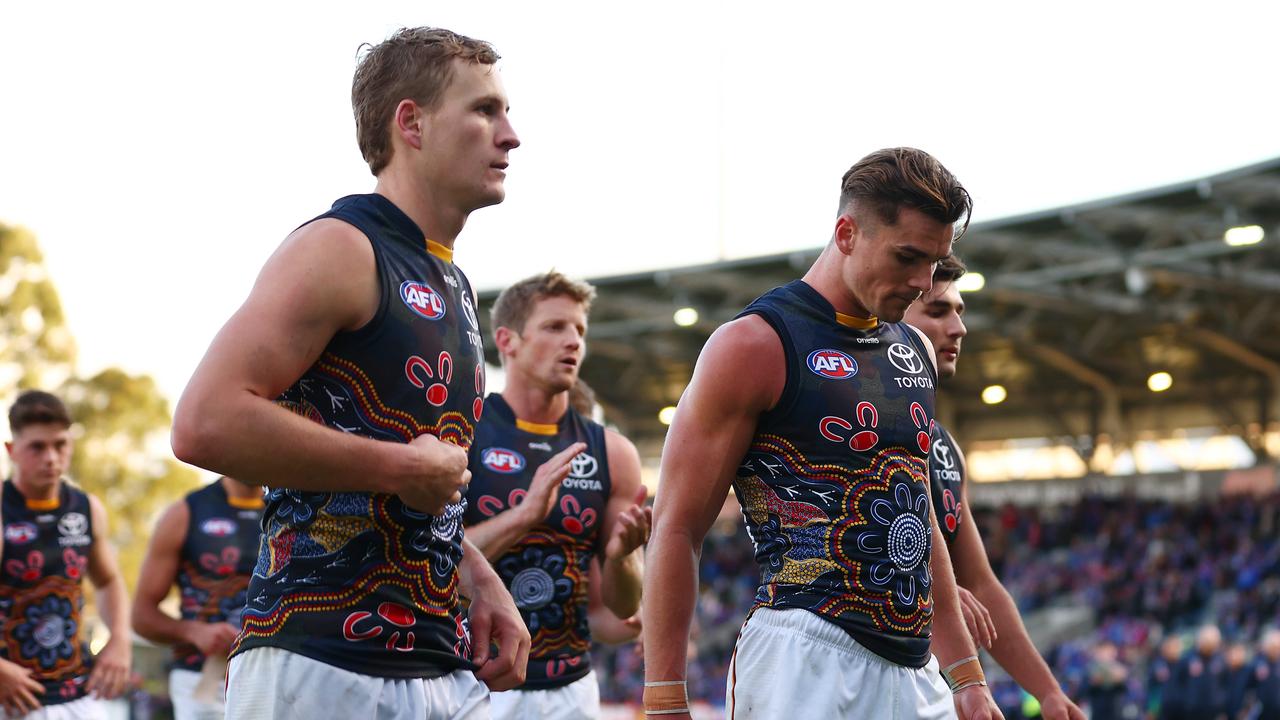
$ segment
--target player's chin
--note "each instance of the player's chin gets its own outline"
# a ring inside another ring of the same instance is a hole
[[[898,323],[903,321],[908,306],[899,300],[890,300],[876,315],[881,322],[892,323]]]

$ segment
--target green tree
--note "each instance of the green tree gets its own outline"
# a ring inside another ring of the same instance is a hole
[[[113,367],[86,379],[75,374],[76,349],[56,289],[47,272],[36,238],[25,230],[0,224],[0,398],[6,410],[21,389],[38,388],[54,391],[66,401],[75,421],[76,445],[70,475],[88,491],[98,495],[108,511],[112,540],[119,553],[126,580],[133,587],[158,509],[198,484],[197,472],[173,459],[167,440],[171,421],[168,403],[149,376],[129,374]]]
[[[75,349],[71,334],[67,327],[57,292],[46,271],[38,245],[33,235],[23,229],[0,224],[0,400],[11,401],[18,388],[58,386],[70,376],[74,365]]]
[[[59,391],[76,422],[76,446],[70,475],[86,490],[98,496],[108,511],[111,537],[119,553],[121,566],[131,588],[134,584],[150,537],[153,523],[160,509],[200,483],[197,472],[172,457],[168,442],[171,419],[168,403],[150,376],[129,374],[119,369],[110,368],[88,378],[74,377]]]

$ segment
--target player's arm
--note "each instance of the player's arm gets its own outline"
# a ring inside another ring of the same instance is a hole
[[[310,491],[367,491],[395,493],[420,510],[439,513],[446,501],[457,501],[467,458],[464,450],[424,435],[407,444],[376,441],[323,426],[275,404],[274,399],[305,373],[337,333],[361,328],[375,316],[379,303],[379,287],[372,245],[362,233],[344,222],[324,218],[295,231],[266,263],[248,298],[216,336],[177,405],[172,435],[173,452],[183,461],[252,483]]]
[[[87,691],[108,699],[116,697],[123,691],[130,672],[131,662],[131,632],[128,599],[124,577],[119,571],[114,550],[108,538],[108,521],[105,509],[96,496],[90,495],[89,500],[92,517],[93,542],[90,549],[87,566],[89,577],[95,589],[95,599],[102,619],[110,633],[110,640],[95,657],[94,666],[86,685]]]
[[[168,615],[159,608],[176,581],[183,547],[186,540],[190,511],[186,501],[180,500],[166,509],[157,522],[140,571],[132,608],[132,624],[137,633],[148,640],[163,644],[187,643],[194,646],[205,656],[227,655],[237,634],[237,629],[229,623],[211,623],[179,620]]]
[[[720,511],[739,465],[750,445],[759,415],[778,401],[785,381],[785,358],[779,337],[763,319],[753,314],[727,324],[716,331],[704,346],[669,430],[662,456],[659,485],[653,511],[653,528],[646,559],[643,621],[645,629],[645,682],[685,681],[689,632],[697,599],[699,554],[705,534]]]
[[[959,662],[971,657],[976,666],[977,652],[968,628],[964,620],[954,572],[945,541],[930,502],[930,520],[932,535],[930,557],[934,611],[932,627],[932,649],[941,669],[946,669]],[[975,684],[954,693],[954,702],[960,720],[980,720],[1003,717],[993,699],[987,686]],[[915,327],[908,326],[918,337],[926,350],[936,379],[937,362],[935,349],[926,335]]]
[[[605,606],[601,598],[602,577],[599,563],[593,562],[589,566],[588,587],[588,623],[592,640],[607,645],[618,645],[634,641],[640,636],[642,625],[639,612],[625,619],[618,616]]]
[[[989,650],[996,661],[1007,670],[1016,682],[1040,701],[1045,720],[1084,720],[1084,713],[1068,699],[1029,637],[1013,599],[998,579],[990,565],[983,541],[974,522],[967,495],[969,486],[966,482],[961,506],[962,516],[952,555],[957,583],[972,593],[990,614],[996,631]],[[964,457],[957,446],[955,450],[960,469],[965,472]]]
[[[600,559],[601,569],[601,602],[619,618],[627,618],[639,612],[642,588],[642,556],[637,550],[648,541],[652,522],[652,509],[636,501],[638,495],[642,498],[641,467],[639,455],[633,443],[616,432],[606,430],[606,446],[612,489],[605,510],[601,529],[604,551]]]
[[[523,684],[526,676],[528,657],[531,640],[528,630],[508,590],[479,549],[464,538],[462,559],[459,565],[459,592],[471,600],[468,610],[473,651],[472,661],[478,666],[476,677],[485,682],[491,691],[508,690]],[[496,655],[490,652],[491,642],[498,647]]]
[[[561,482],[569,475],[572,458],[586,449],[586,444],[579,442],[571,445],[555,455],[538,468],[530,484],[529,490],[523,502],[479,523],[466,526],[466,538],[492,562],[500,557],[548,516],[557,502]],[[468,500],[474,504],[478,499],[472,494]],[[472,460],[478,462],[478,454]]]

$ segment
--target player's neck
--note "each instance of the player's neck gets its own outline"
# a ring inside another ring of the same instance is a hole
[[[511,408],[517,419],[531,423],[550,425],[556,425],[568,410],[568,391],[549,393],[544,389],[511,382],[512,378],[508,375],[508,382],[501,395]]]
[[[228,497],[245,500],[261,499],[262,495],[262,487],[258,485],[249,485],[238,481],[228,477],[223,476],[219,480]]]
[[[389,169],[378,176],[375,192],[389,199],[417,225],[427,239],[432,240],[452,250],[457,237],[463,229],[469,213],[453,205],[420,182],[415,182],[410,174]]]
[[[59,479],[49,484],[31,482],[24,480],[15,468],[13,479],[14,486],[28,503],[46,503],[56,501],[59,497],[62,481]]]
[[[838,313],[864,319],[873,318],[874,314],[860,303],[846,285],[841,272],[841,254],[833,243],[829,243],[802,279],[828,301]]]

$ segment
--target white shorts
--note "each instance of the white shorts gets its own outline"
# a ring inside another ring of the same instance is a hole
[[[22,715],[11,714],[7,711],[2,711],[6,720],[108,720],[107,712],[101,701],[91,696],[85,696],[75,701],[42,707],[38,710]]]
[[[225,688],[220,684],[218,690],[219,701],[215,702],[196,700],[193,695],[202,676],[200,672],[175,668],[170,671],[169,680],[169,693],[175,720],[222,720],[225,713]]]
[[[558,688],[542,690],[512,690],[490,694],[492,720],[527,720],[531,718],[542,720],[598,720],[601,714],[598,679],[593,669],[583,678]]]
[[[276,647],[258,647],[232,657],[229,667],[226,717],[230,720],[318,720],[328,718],[360,720],[489,720],[489,691],[469,670],[462,670],[434,679],[376,677],[352,672]]]
[[[931,656],[927,666],[919,669],[893,664],[860,645],[840,627],[806,610],[758,608],[749,618],[739,636],[728,673],[726,715],[731,720],[791,720],[798,717],[891,720],[954,720],[956,716],[952,696],[939,672],[937,660]]]

